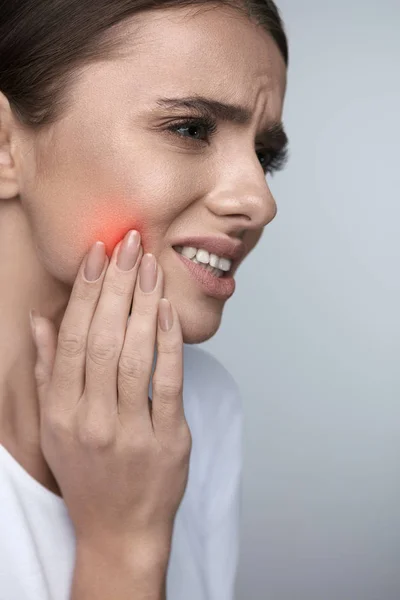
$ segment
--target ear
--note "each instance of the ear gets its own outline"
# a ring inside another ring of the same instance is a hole
[[[17,134],[15,117],[13,117],[8,99],[0,91],[0,201],[10,199],[16,197],[19,193],[19,185],[14,153],[15,147],[12,143],[13,136]]]

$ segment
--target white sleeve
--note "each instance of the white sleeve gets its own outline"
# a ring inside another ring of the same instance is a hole
[[[229,389],[224,393],[215,415],[216,421],[212,428],[216,433],[211,451],[207,481],[207,491],[205,499],[205,550],[205,564],[209,586],[207,600],[234,600],[237,569],[238,565],[240,525],[242,506],[242,427],[243,423],[242,404],[239,389],[234,379],[230,379]]]

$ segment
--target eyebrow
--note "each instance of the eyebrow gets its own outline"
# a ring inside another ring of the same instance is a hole
[[[162,108],[175,109],[192,109],[203,115],[213,117],[222,121],[235,123],[244,125],[250,123],[252,118],[252,112],[246,107],[234,104],[224,103],[216,100],[201,96],[190,96],[181,98],[171,98],[161,97],[156,99],[156,104]],[[261,135],[268,143],[273,145],[278,150],[283,150],[287,149],[289,142],[288,138],[283,126],[282,122],[271,122],[261,131]]]

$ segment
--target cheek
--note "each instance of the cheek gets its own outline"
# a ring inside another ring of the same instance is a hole
[[[40,262],[53,277],[72,286],[82,261],[96,239],[105,242],[107,254],[110,258],[115,246],[130,229],[136,229],[141,233],[144,252],[155,250],[162,245],[162,241],[174,221],[203,193],[201,179],[193,177],[184,155],[169,151],[167,147],[142,142],[140,152],[121,135],[119,144],[97,139],[88,140],[84,133],[76,137],[64,131],[60,133],[46,154],[42,172],[36,179],[33,195],[27,190],[34,241]]]
[[[123,203],[120,198],[113,196],[106,199],[96,198],[85,202],[85,209],[68,206],[68,210],[61,206],[58,210],[51,206],[42,203],[40,209],[32,212],[31,219],[34,242],[38,257],[43,266],[54,278],[72,286],[82,261],[92,245],[98,240],[104,242],[107,255],[111,258],[114,248],[130,229],[137,229],[141,234],[145,246],[146,234],[146,220],[142,217],[135,217],[132,210],[128,212],[126,208],[126,198]]]
[[[121,168],[116,173],[111,164],[106,169],[107,159],[94,154],[92,162],[88,163],[88,154],[83,151],[82,143],[76,147],[66,136],[57,138],[59,142],[52,145],[53,152],[41,153],[32,177],[25,179],[21,200],[31,226],[33,240],[40,263],[54,278],[72,286],[82,261],[92,245],[98,240],[105,242],[107,255],[111,257],[114,247],[124,236],[129,229],[138,229],[143,236],[146,222],[143,216],[143,200],[139,201],[132,197],[132,177],[126,169],[127,177],[123,175]],[[65,157],[61,162],[60,156]],[[119,191],[126,190],[126,194]]]

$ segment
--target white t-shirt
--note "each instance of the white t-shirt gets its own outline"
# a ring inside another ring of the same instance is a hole
[[[167,600],[233,600],[239,549],[239,528],[241,512],[242,426],[242,407],[239,389],[235,380],[223,365],[207,351],[184,343],[184,372],[183,395],[185,414],[193,438],[188,482],[183,499],[176,515],[167,575]],[[64,500],[50,491],[29,475],[0,443],[0,600],[69,600],[74,566],[75,550],[74,530]],[[152,399],[152,384],[148,393]]]

